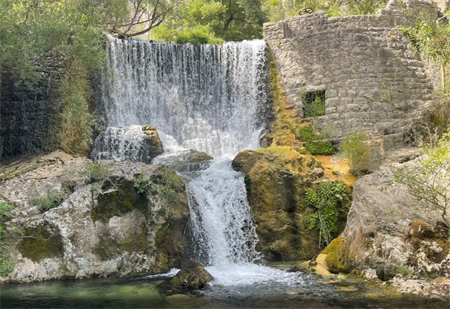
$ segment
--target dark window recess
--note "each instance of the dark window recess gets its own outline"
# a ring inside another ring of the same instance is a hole
[[[302,94],[303,114],[303,118],[316,117],[325,115],[325,90],[320,90],[318,91],[314,91],[306,92]]]

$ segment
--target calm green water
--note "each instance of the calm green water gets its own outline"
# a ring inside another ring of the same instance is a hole
[[[1,309],[12,308],[450,308],[449,304],[441,302],[417,299],[391,298],[383,295],[383,291],[370,290],[366,287],[355,282],[348,282],[337,285],[320,283],[317,278],[311,275],[299,274],[299,284],[287,284],[266,282],[244,286],[226,286],[218,284],[214,284],[198,295],[189,295],[173,294],[169,291],[160,291],[156,285],[161,282],[161,278],[122,279],[98,279],[75,281],[62,281],[26,284],[10,284],[1,286]]]

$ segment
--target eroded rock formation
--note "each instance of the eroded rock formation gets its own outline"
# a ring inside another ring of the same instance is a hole
[[[180,267],[183,251],[183,232],[189,217],[188,201],[183,183],[173,171],[164,166],[139,163],[102,161],[98,165],[83,157],[70,160],[60,159],[1,183],[0,201],[14,204],[13,219],[8,222],[2,247],[10,253],[10,258],[15,264],[14,270],[7,278],[13,282],[26,282],[62,278],[117,277],[165,272],[174,267]]]
[[[375,269],[378,277],[385,280],[390,279],[397,274],[417,274],[450,277],[450,241],[448,237],[448,231],[440,222],[440,212],[430,207],[425,207],[412,196],[404,185],[393,183],[394,179],[393,173],[390,167],[384,165],[380,171],[363,177],[355,183],[353,203],[348,215],[347,226],[339,238],[335,239],[325,251],[328,255],[326,260],[329,268],[334,272],[341,271],[363,270],[369,268]]]

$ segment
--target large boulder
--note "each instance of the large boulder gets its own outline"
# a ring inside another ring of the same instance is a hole
[[[265,258],[270,261],[310,259],[320,251],[318,230],[307,228],[307,217],[315,211],[312,207],[307,205],[305,198],[305,190],[323,180],[323,176],[331,177],[332,171],[321,168],[321,164],[310,156],[301,154],[292,147],[282,146],[272,146],[267,148],[262,148],[255,151],[245,151],[238,154],[232,163],[233,168],[244,173],[248,200],[256,225],[256,230],[259,240],[257,249],[264,254]],[[344,216],[339,220],[345,224],[345,213],[341,212]],[[343,225],[337,230],[342,231]]]
[[[169,153],[159,156],[155,161],[155,163],[162,164],[166,165],[170,167],[175,171],[184,173],[193,172],[206,169],[210,166],[210,162],[213,158],[205,152],[198,151],[190,149],[188,150],[173,153]]]
[[[214,279],[210,273],[206,270],[205,270],[201,264],[195,261],[191,260],[183,265],[180,271],[170,280],[170,284],[173,289],[178,290],[197,290],[206,287],[207,283]]]
[[[439,223],[441,213],[431,207],[425,207],[411,195],[406,186],[394,183],[393,167],[382,166],[380,171],[363,177],[356,182],[353,194],[354,198],[352,206],[348,214],[347,225],[344,231],[339,238],[335,239],[325,251],[328,255],[326,259],[329,269],[335,272],[340,271],[348,272],[353,270],[362,271],[369,268],[374,269],[378,277],[385,280],[390,279],[397,274],[422,274],[436,276],[450,276],[450,240],[448,234],[448,230]]]
[[[164,166],[125,162],[102,161],[95,163],[85,158],[57,161],[5,181],[1,184],[0,202],[14,205],[11,218],[6,224],[2,249],[10,254],[8,260],[15,265],[14,270],[6,277],[1,278],[14,282],[27,282],[62,278],[117,277],[161,273],[180,266],[184,249],[183,233],[189,218],[188,202],[184,185],[175,172]]]

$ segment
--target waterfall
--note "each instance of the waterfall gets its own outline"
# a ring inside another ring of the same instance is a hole
[[[198,259],[210,266],[247,265],[259,257],[256,250],[257,236],[247,199],[243,175],[231,169],[231,160],[239,151],[258,148],[260,132],[267,126],[267,116],[269,109],[267,55],[265,42],[261,40],[225,43],[221,45],[208,45],[196,46],[138,40],[125,41],[112,39],[108,51],[109,70],[103,74],[103,84],[102,99],[109,128],[95,143],[94,154],[99,157],[121,160],[133,160],[133,149],[139,149],[140,135],[133,128],[137,125],[156,125],[166,152],[173,156],[177,151],[189,149],[206,152],[216,158],[207,169],[199,172],[187,182],[195,248]],[[157,157],[155,162],[166,162]],[[133,142],[127,140],[132,137]]]
[[[109,127],[123,127],[133,125],[153,125],[161,132],[174,138],[180,146],[206,152],[215,157],[226,154],[233,155],[244,149],[255,149],[258,145],[258,138],[262,128],[266,125],[266,116],[268,108],[266,44],[261,40],[225,43],[221,45],[179,45],[168,42],[152,42],[140,40],[117,40],[113,39],[107,52],[110,71],[104,73],[103,100]]]

